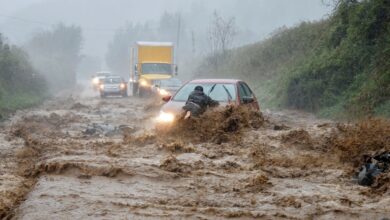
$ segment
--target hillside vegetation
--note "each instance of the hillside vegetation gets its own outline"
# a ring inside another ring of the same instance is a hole
[[[46,85],[44,80],[32,67],[27,57],[26,53],[19,48],[4,43],[0,34],[0,119],[2,119],[5,114],[15,110],[33,105],[41,101],[45,95]]]
[[[234,77],[248,80],[264,107],[288,107],[312,112],[331,117],[338,116],[359,117],[369,115],[381,115],[390,117],[390,1],[384,0],[368,0],[364,1],[348,0],[340,0],[333,13],[327,20],[311,23],[305,22],[294,28],[277,30],[268,40],[233,50],[216,65],[212,57],[206,58],[197,70],[198,75],[212,75],[218,77]]]

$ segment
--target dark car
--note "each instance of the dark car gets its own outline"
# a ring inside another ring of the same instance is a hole
[[[99,87],[100,95],[101,97],[105,97],[111,95],[119,95],[125,97],[128,95],[127,90],[127,83],[124,79],[119,76],[108,76],[103,79]]]
[[[188,82],[184,85],[177,91],[175,95],[171,96],[166,96],[162,99],[167,102],[167,103],[162,106],[159,117],[158,116],[158,121],[162,122],[169,123],[174,121],[176,116],[180,114],[183,111],[182,108],[185,104],[187,100],[189,95],[194,89],[198,85],[203,87],[205,93],[209,96],[214,100],[218,101],[222,106],[230,104],[235,105],[247,105],[256,110],[260,110],[258,102],[254,94],[245,81],[234,79],[196,79]]]

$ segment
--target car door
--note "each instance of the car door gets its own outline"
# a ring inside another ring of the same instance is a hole
[[[254,94],[247,84],[244,82],[239,82],[238,84],[239,90],[240,104],[249,105],[255,109],[259,110],[259,105],[257,100]]]

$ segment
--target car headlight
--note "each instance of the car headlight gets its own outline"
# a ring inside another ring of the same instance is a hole
[[[98,87],[102,90],[104,90],[104,84],[102,84]]]
[[[142,81],[141,80],[140,85],[144,87],[148,86],[148,82],[146,81]]]
[[[175,118],[174,114],[170,113],[167,113],[163,111],[161,111],[157,119],[160,122],[169,123],[173,122]]]
[[[164,89],[159,89],[159,94],[162,96],[168,96],[170,93]]]
[[[120,89],[125,89],[126,85],[123,83],[121,84],[120,85]]]
[[[93,77],[92,83],[96,85],[99,84],[99,78],[95,77],[94,79]]]

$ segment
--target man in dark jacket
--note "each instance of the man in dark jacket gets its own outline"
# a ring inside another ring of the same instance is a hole
[[[196,86],[194,90],[189,96],[185,106],[182,108],[186,111],[190,111],[192,116],[198,116],[205,112],[208,106],[212,107],[217,106],[219,105],[218,101],[216,101],[212,99],[203,92],[203,87],[201,86]]]

